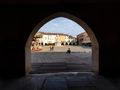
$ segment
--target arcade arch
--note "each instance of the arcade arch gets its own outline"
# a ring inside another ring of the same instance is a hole
[[[95,35],[89,26],[83,21],[77,17],[74,16],[65,12],[59,12],[57,13],[56,13],[47,17],[39,23],[38,23],[29,36],[27,42],[26,41],[25,52],[25,67],[26,75],[30,73],[28,72],[30,72],[32,68],[31,59],[31,42],[34,36],[37,32],[39,29],[40,28],[46,23],[51,20],[58,17],[64,17],[72,20],[78,24],[86,31],[90,38],[92,43],[92,70],[94,73],[98,73],[99,71],[99,45],[96,37],[95,36]]]

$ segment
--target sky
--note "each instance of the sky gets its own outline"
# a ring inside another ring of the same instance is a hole
[[[38,31],[41,32],[47,32],[58,33],[62,33],[74,36],[75,37],[77,37],[75,36],[81,33],[86,31],[80,26],[80,25],[73,21],[64,17],[58,17],[56,18],[51,20],[42,26]]]

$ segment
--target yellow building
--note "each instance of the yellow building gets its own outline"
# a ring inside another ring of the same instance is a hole
[[[75,39],[75,38],[67,34],[59,33],[55,33],[41,32],[37,32],[34,37],[35,43],[38,44],[39,42],[39,45],[47,45],[52,44],[57,46],[61,46],[61,44],[64,45],[67,43],[69,46],[69,43],[74,41]]]

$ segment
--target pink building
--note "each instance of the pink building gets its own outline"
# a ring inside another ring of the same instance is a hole
[[[77,36],[78,45],[91,45],[91,41],[90,38],[86,32],[82,32],[84,33],[81,33],[78,35]]]

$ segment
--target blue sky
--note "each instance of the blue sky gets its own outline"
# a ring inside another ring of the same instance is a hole
[[[83,32],[85,32],[85,31],[80,25],[73,21],[69,19],[63,17],[60,17],[53,19],[48,22],[42,26],[39,30],[41,32],[51,32],[58,33],[62,33],[70,35],[75,36]]]

